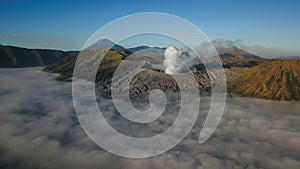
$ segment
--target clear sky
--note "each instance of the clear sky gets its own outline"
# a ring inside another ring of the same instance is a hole
[[[244,46],[249,50],[264,56],[296,55],[300,55],[300,1],[294,0],[253,0],[249,1],[243,0],[206,1],[194,0],[195,1],[159,0],[146,1],[138,0],[129,0],[125,1],[117,0],[103,1],[99,0],[95,1],[81,1],[43,0],[0,0],[0,44],[20,46],[34,48],[47,48],[67,50],[80,49],[86,40],[97,30],[105,24],[113,20],[126,15],[139,12],[161,12],[173,14],[188,20],[197,26],[212,40],[218,38],[233,40],[241,40]]]

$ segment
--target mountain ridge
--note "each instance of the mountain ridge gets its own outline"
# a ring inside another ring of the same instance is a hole
[[[222,61],[227,78],[228,84],[228,90],[229,94],[249,97],[253,97],[276,100],[300,100],[300,61],[291,59],[265,59],[253,54],[247,52],[235,46],[231,48],[217,48],[218,53]],[[38,49],[29,49],[10,46],[6,46],[0,45],[0,67],[18,67],[41,66],[50,65],[43,69],[45,72],[60,73],[61,75],[57,80],[69,80],[72,76],[73,70],[79,51],[69,51]],[[167,76],[163,75],[166,74],[155,67],[157,57],[161,58],[158,62],[162,62],[163,53],[161,52],[155,54],[150,52],[142,53],[152,48],[147,46],[138,46],[134,48],[135,54],[127,61],[133,63],[142,63],[143,59],[145,62],[142,67],[145,71],[138,76],[147,76],[152,77],[148,80],[147,77],[135,77],[138,79],[142,79],[142,81],[134,81],[132,89],[136,91],[142,91],[142,95],[149,91],[143,90],[151,87],[144,87],[143,82],[147,83],[146,86],[151,84],[154,78],[162,82],[161,86],[167,85],[162,80],[166,78],[169,88],[162,87],[167,91],[172,88],[177,90],[175,82]],[[99,70],[96,79],[98,85],[97,89],[109,95],[110,84],[114,71],[118,66],[122,60],[134,53],[126,48],[118,49],[104,49],[99,50],[108,52],[104,59],[105,62],[100,64]],[[197,76],[197,82],[201,85],[200,89],[205,92],[209,92],[209,79],[205,71],[203,73],[201,63],[193,66],[192,70]],[[94,64],[92,59],[87,61]],[[141,51],[140,53],[136,51]]]
[[[247,56],[248,59],[256,59],[260,62],[252,65],[246,64],[231,65],[229,68],[224,68],[228,84],[228,93],[232,95],[236,95],[248,97],[252,97],[276,100],[300,100],[300,78],[300,62],[280,60],[261,59],[261,58],[243,51],[236,51],[239,49],[234,49],[233,55],[237,53],[240,55],[233,56],[239,58],[238,61]],[[126,64],[139,63],[144,70],[135,77],[132,82],[130,88],[131,98],[139,98],[147,96],[149,89],[159,87],[164,91],[179,91],[175,81],[162,71],[151,66],[153,61],[150,57],[158,57],[149,55],[149,53],[143,53],[143,54],[135,56],[126,60]],[[98,72],[96,76],[96,89],[106,96],[110,95],[111,80],[114,72],[123,59],[128,57],[131,54],[121,50],[109,50],[107,56],[104,57],[104,62],[100,64]],[[63,74],[61,79],[67,79],[71,77],[76,59],[75,57],[69,57],[68,59],[59,63],[46,67],[44,70],[48,72],[59,73]],[[210,93],[210,81],[206,71],[203,71],[203,66],[200,64],[191,68],[200,87],[199,90],[205,93]],[[138,58],[145,58],[144,63],[142,63],[143,59],[136,59]],[[273,79],[273,84],[268,83]],[[154,85],[154,81],[158,83]],[[274,92],[280,94],[273,94]],[[92,63],[93,61],[87,61]]]
[[[228,48],[224,48],[220,47],[216,48],[217,51],[224,67],[226,68],[235,67],[251,67],[257,65],[263,61],[265,59],[259,56],[252,54],[241,49],[235,46]]]
[[[251,68],[239,76],[239,78],[233,80],[228,83],[228,88],[230,93],[248,97],[254,97],[267,99],[278,100],[300,100],[300,60],[270,60],[262,63],[261,64]]]
[[[0,67],[7,68],[32,67],[30,66],[46,66],[58,62],[58,61],[70,56],[78,55],[80,51],[65,51],[53,49],[32,49],[21,47],[0,45]],[[236,47],[233,49],[225,49],[217,48],[217,50],[224,66],[225,67],[240,66],[245,67],[243,66],[250,67],[256,65],[263,59],[258,56],[248,53]],[[157,53],[163,53],[165,48],[144,46],[138,46],[126,49],[122,46],[118,45],[111,41],[107,39],[101,39],[96,42],[83,50],[95,50],[103,48],[110,48],[116,50],[126,50],[132,53],[140,52]]]
[[[70,57],[78,54],[80,52],[74,51],[66,51],[51,49],[31,49],[19,47],[11,46],[0,45],[0,67],[7,68],[31,67],[34,66],[44,66],[52,64],[66,57]]]

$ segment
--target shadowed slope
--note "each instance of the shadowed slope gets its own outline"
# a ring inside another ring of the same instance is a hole
[[[17,47],[9,46],[4,46],[0,45],[0,67],[7,68],[18,68],[23,67],[42,66],[49,65],[59,61],[60,60],[64,58],[77,55],[79,52],[74,51],[70,51],[66,52],[58,50],[40,49],[30,49]]]

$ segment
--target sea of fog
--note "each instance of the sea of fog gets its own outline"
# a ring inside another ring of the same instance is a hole
[[[205,143],[199,144],[198,139],[210,102],[208,98],[201,99],[200,113],[197,121],[189,135],[177,146],[165,153],[151,158],[139,159],[123,158],[109,153],[97,146],[85,133],[81,127],[73,108],[71,83],[55,81],[57,74],[51,74],[41,71],[42,68],[24,68],[20,69],[0,69],[0,169],[30,169],[34,168],[49,169],[63,168],[86,169],[90,168],[109,169],[140,169],[147,168],[151,169],[170,168],[175,169],[179,168],[186,169],[194,168],[201,169],[222,169],[226,168],[237,169],[253,169],[257,168],[274,169],[300,169],[300,102],[283,102],[249,98],[227,98],[226,108],[220,124],[213,136]],[[167,109],[172,113],[167,114],[156,121],[140,126],[136,126],[120,116],[113,107],[111,100],[101,100],[99,106],[103,105],[106,120],[117,130],[123,133],[137,137],[146,137],[155,135],[163,131],[170,126],[176,117],[178,108],[177,103]],[[116,144],[120,140],[114,140]]]

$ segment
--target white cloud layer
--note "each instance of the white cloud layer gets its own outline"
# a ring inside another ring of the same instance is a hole
[[[202,124],[209,106],[209,98],[202,99],[201,112],[194,127],[189,135],[177,146],[163,155],[145,159],[126,159],[109,154],[94,144],[83,131],[77,120],[73,107],[71,95],[71,82],[55,82],[56,75],[41,72],[39,68],[28,68],[26,69],[0,69],[1,82],[0,87],[0,136],[0,168],[5,169],[12,168],[21,169],[41,168],[45,169],[66,168],[95,168],[148,169],[169,168],[222,169],[226,168],[243,169],[263,168],[268,169],[300,169],[300,116],[299,112],[300,106],[299,102],[284,102],[260,100],[249,98],[229,98],[226,107],[222,121],[212,138],[202,145],[198,144],[198,139]],[[149,136],[160,132],[170,125],[175,118],[176,113],[167,114],[159,120],[140,127],[135,127],[120,117],[111,106],[111,100],[100,103],[106,111],[107,120],[115,127],[125,133],[131,133],[140,136]],[[176,112],[178,105],[174,105],[168,110]]]

